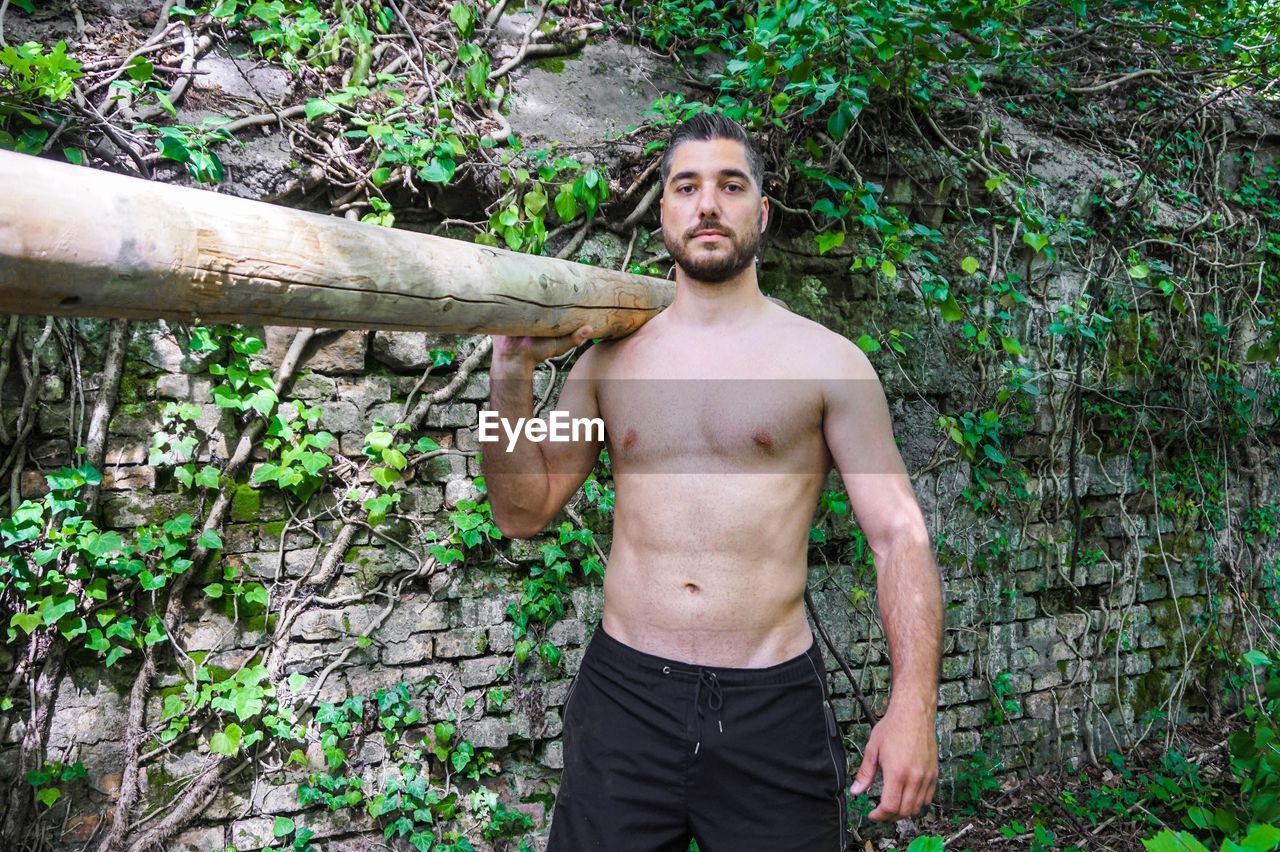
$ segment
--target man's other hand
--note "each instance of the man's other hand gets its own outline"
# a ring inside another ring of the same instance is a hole
[[[866,745],[863,759],[851,789],[854,796],[865,792],[871,787],[879,767],[883,774],[883,788],[879,803],[869,816],[873,821],[890,822],[919,813],[934,797],[938,771],[934,713],[927,709],[896,707],[891,703],[885,715],[873,729]]]
[[[498,361],[521,361],[527,364],[536,365],[550,358],[556,357],[583,343],[591,337],[593,329],[590,325],[584,325],[571,334],[555,337],[519,336],[493,335],[493,360]]]

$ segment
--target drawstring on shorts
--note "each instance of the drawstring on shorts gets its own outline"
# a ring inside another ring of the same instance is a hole
[[[723,734],[723,725],[720,712],[723,705],[723,695],[721,686],[716,673],[704,668],[699,668],[695,671],[679,669],[673,669],[669,666],[664,666],[662,670],[664,674],[669,674],[673,671],[689,674],[696,674],[698,678],[695,686],[694,701],[698,717],[697,736],[694,752],[695,756],[700,748],[702,725],[704,714],[701,698],[702,690],[705,684],[709,692],[707,703],[709,709],[715,711],[717,724],[719,732]]]

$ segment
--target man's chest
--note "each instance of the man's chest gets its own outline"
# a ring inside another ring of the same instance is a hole
[[[617,467],[637,469],[662,468],[670,464],[692,473],[702,464],[707,472],[723,471],[725,466],[776,470],[790,462],[803,463],[807,470],[816,452],[823,453],[821,387],[814,381],[774,378],[727,378],[709,379],[648,376],[608,379],[597,385],[597,398],[612,459]]]

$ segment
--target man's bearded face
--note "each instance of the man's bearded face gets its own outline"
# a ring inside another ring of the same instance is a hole
[[[663,199],[663,240],[672,258],[691,279],[706,283],[721,283],[740,273],[754,261],[762,233],[760,196],[750,179],[745,154],[740,144],[730,140],[716,140],[683,142],[676,150]]]

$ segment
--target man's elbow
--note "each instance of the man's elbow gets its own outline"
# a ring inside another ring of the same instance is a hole
[[[534,537],[545,529],[546,522],[539,524],[536,520],[529,517],[523,517],[495,510],[493,514],[494,521],[503,536],[509,539],[521,539]]]
[[[868,544],[875,554],[886,554],[903,549],[931,548],[932,544],[930,535],[922,517],[917,513],[909,513],[898,521],[874,532],[867,532]]]

